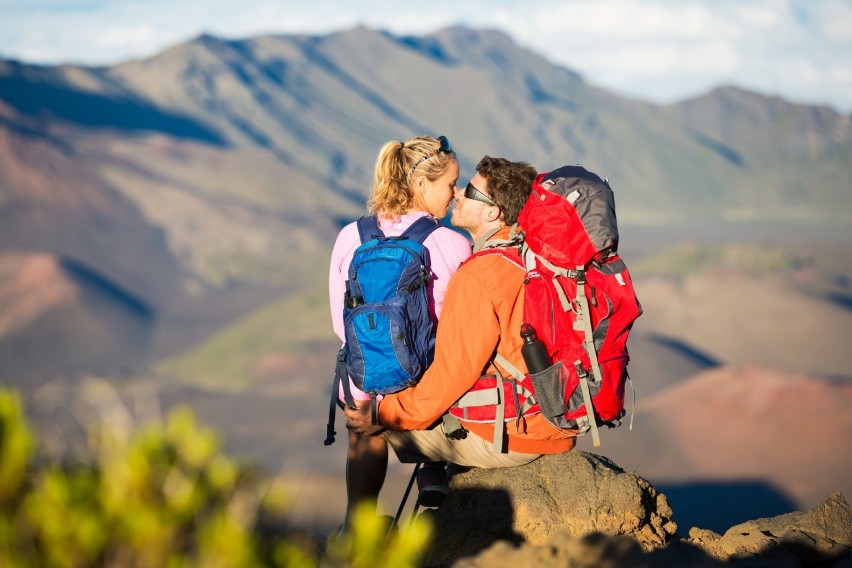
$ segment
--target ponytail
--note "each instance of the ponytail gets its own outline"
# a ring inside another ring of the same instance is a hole
[[[436,180],[446,172],[449,164],[457,158],[454,151],[438,151],[441,145],[437,139],[426,136],[417,136],[405,142],[393,141],[387,143],[381,148],[375,165],[373,184],[367,206],[369,213],[385,217],[394,217],[404,214],[415,207],[413,185],[418,178],[423,177],[430,181]]]
[[[368,211],[372,214],[379,214],[380,216],[399,215],[407,211],[414,202],[414,197],[409,185],[405,155],[405,144],[398,141],[392,141],[385,144],[381,149],[374,168],[374,180],[370,198],[367,203]]]

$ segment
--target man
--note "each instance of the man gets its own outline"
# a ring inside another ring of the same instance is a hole
[[[494,356],[497,351],[522,373],[527,370],[521,354],[522,339],[519,332],[523,322],[524,270],[501,255],[475,256],[463,264],[450,280],[438,329],[434,362],[416,386],[382,398],[377,407],[378,426],[373,424],[369,402],[345,410],[347,428],[362,435],[384,435],[402,462],[427,464],[443,461],[466,467],[506,467],[526,464],[543,455],[570,451],[576,442],[573,433],[553,428],[540,413],[496,425],[505,429],[505,448],[501,451],[494,448],[495,424],[461,421],[467,436],[449,438],[441,419],[452,405],[471,389],[482,375],[495,373]],[[509,243],[510,231],[529,195],[536,172],[529,164],[485,156],[477,166],[477,172],[465,190],[457,189],[451,223],[469,232],[474,241],[474,252],[493,245]],[[446,491],[441,467],[423,467],[417,478],[421,495],[430,491]],[[501,376],[511,376],[507,369],[499,369]]]

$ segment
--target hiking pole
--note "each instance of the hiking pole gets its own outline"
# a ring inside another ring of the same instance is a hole
[[[396,514],[388,530],[387,536],[389,536],[394,527],[398,524],[403,510],[412,487],[416,479],[416,475],[422,464],[422,462],[416,463],[411,476],[404,493],[400,504]],[[418,504],[417,502],[415,505],[415,512]]]

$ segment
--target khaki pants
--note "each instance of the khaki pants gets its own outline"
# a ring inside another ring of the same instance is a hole
[[[394,450],[399,460],[404,463],[431,462],[442,461],[466,467],[497,468],[524,465],[539,458],[541,454],[528,454],[515,452],[495,453],[491,443],[470,432],[464,440],[451,440],[446,437],[442,422],[428,430],[406,431],[385,431],[383,435]]]

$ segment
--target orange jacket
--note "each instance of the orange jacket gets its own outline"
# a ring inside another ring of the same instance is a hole
[[[385,395],[378,407],[379,422],[392,430],[420,430],[429,428],[463,395],[470,389],[481,375],[494,372],[492,360],[496,349],[522,372],[527,370],[520,351],[522,343],[519,331],[523,322],[524,271],[500,255],[483,255],[466,261],[451,278],[444,301],[442,316],[438,326],[434,361],[418,384],[395,394]],[[514,419],[506,423],[509,450],[535,454],[551,454],[564,452],[573,448],[576,438],[568,432],[552,427],[539,413],[516,422]],[[462,424],[473,433],[493,442],[494,424],[472,423],[462,420]],[[510,230],[506,227],[497,232],[491,239],[506,239]],[[502,370],[503,376],[511,376],[507,371]]]

